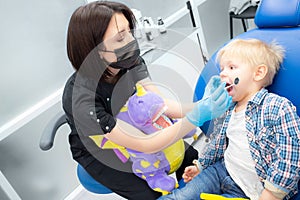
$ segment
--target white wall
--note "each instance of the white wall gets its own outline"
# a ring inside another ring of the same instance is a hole
[[[68,137],[69,129],[67,125],[62,127],[57,134],[54,145],[54,148],[46,152],[39,149],[39,140],[47,122],[52,117],[61,109],[61,104],[58,103],[25,125],[0,142],[0,167],[1,171],[19,196],[23,200],[41,199],[45,200],[62,199],[74,190],[79,184],[76,175],[76,165],[72,158],[69,148],[68,141]],[[1,183],[1,187],[5,187],[2,181]]]
[[[57,137],[55,149],[48,152],[42,152],[39,148],[39,138],[47,121],[61,108],[59,101],[61,97],[60,89],[73,70],[66,56],[66,44],[65,40],[67,23],[71,14],[78,6],[84,4],[85,0],[53,0],[49,1],[29,0],[18,0],[14,1],[0,1],[0,24],[1,28],[0,37],[1,70],[0,79],[0,171],[0,199],[42,199],[47,200],[62,199],[78,185],[75,173],[75,163],[71,160],[67,137],[68,130],[61,130],[65,133]],[[45,101],[43,100],[49,96],[52,96]]]

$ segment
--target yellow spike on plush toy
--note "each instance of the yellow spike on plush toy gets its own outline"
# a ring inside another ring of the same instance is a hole
[[[127,106],[123,106],[120,111],[121,112],[127,112],[128,111],[128,107]]]
[[[137,96],[144,96],[147,92],[146,91],[141,84],[136,84],[137,92]]]
[[[94,142],[97,146],[103,149],[118,149],[124,157],[125,156],[128,160],[130,156],[128,152],[125,147],[119,145],[109,140],[106,141],[102,147],[101,146],[102,142],[104,138],[104,136],[102,135],[91,135],[93,136],[89,136]]]

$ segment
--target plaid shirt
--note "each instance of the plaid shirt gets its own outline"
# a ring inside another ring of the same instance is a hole
[[[296,192],[300,174],[300,120],[295,108],[290,101],[283,97],[270,93],[266,89],[262,89],[255,95],[253,99],[249,101],[245,112],[246,128],[250,151],[255,164],[256,171],[261,181],[267,180],[277,188],[288,193],[285,199],[293,196]],[[226,131],[234,106],[233,104],[224,115],[214,121],[214,130],[211,136],[211,141],[204,150],[199,160],[203,168],[214,163],[224,157],[224,153],[227,146],[227,142]]]

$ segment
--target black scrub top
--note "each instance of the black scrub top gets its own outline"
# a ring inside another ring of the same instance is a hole
[[[135,91],[135,84],[139,81],[148,77],[149,75],[146,64],[142,58],[140,58],[141,62],[137,65],[130,69],[121,69],[122,76],[117,82],[116,84],[111,84],[90,78],[87,76],[81,75],[80,72],[75,72],[67,81],[64,89],[62,101],[64,110],[66,114],[71,131],[69,137],[69,141],[73,158],[84,167],[88,166],[92,162],[96,159],[101,162],[103,162],[107,165],[121,165],[120,161],[114,153],[113,150],[101,149],[88,137],[92,135],[100,135],[108,133],[115,127],[116,123],[115,115],[119,112],[121,108]]]

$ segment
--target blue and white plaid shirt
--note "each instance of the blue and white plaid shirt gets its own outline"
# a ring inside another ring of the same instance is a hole
[[[249,145],[252,157],[255,162],[256,171],[259,177],[262,182],[267,181],[288,194],[285,198],[289,198],[295,194],[297,190],[297,186],[300,175],[300,120],[295,107],[288,99],[268,92],[266,89],[261,89],[248,104],[245,113],[246,126]],[[199,161],[204,169],[205,168],[224,157],[224,153],[227,146],[226,131],[234,106],[233,104],[224,115],[214,121],[214,130],[211,136],[211,141],[201,155]]]

